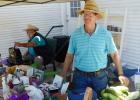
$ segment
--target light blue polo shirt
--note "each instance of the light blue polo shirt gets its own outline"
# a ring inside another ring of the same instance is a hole
[[[68,50],[68,54],[74,54],[74,58],[73,63],[75,67],[82,71],[89,72],[97,71],[101,69],[106,67],[107,65],[107,54],[111,54],[117,51],[116,47],[113,40],[111,33],[106,29],[105,28],[98,24],[96,24],[96,29],[94,33],[90,36],[89,34],[85,32],[84,27],[84,25],[79,28],[78,28],[73,32],[71,36]]]
[[[45,40],[38,36],[35,36],[32,40],[31,42],[33,42],[37,45],[35,46],[41,46],[45,45]],[[29,54],[34,57],[36,56],[36,54],[33,47],[29,47],[28,50]]]

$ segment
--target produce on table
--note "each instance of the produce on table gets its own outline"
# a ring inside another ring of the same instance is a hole
[[[6,70],[7,73],[10,74],[14,74],[14,73],[16,70],[16,66],[12,67],[8,67]]]
[[[109,87],[105,89],[101,92],[101,100],[134,100],[140,97],[140,91],[129,92],[129,91],[128,87],[124,86],[113,86]]]
[[[140,91],[133,91],[135,92],[131,92],[125,99],[126,100],[134,100],[140,97]]]

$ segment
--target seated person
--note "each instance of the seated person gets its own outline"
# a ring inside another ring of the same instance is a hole
[[[44,50],[40,47],[46,47],[46,41],[45,37],[43,37],[39,32],[38,34],[39,28],[37,28],[37,27],[32,25],[28,25],[26,29],[25,30],[29,38],[29,41],[25,43],[16,42],[15,45],[16,46],[20,47],[24,47],[28,48],[28,50],[26,54],[24,55],[26,58],[31,60],[32,61],[33,61],[35,57],[40,56],[38,52],[42,52]],[[45,49],[44,51],[46,51]],[[28,58],[27,56],[28,54]]]

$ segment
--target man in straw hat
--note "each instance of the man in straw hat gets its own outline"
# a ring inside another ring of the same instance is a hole
[[[29,24],[26,29],[24,29],[26,32],[29,38],[29,41],[25,43],[16,42],[15,45],[16,46],[20,47],[24,47],[28,48],[28,50],[27,54],[29,54],[33,61],[34,57],[38,56],[37,55],[37,50],[36,52],[35,48],[41,46],[45,46],[46,45],[46,41],[44,37],[39,33],[38,34],[39,28],[36,27],[36,26]]]
[[[78,28],[73,32],[71,36],[68,50],[65,61],[63,72],[62,76],[65,78],[68,70],[72,63],[75,68],[73,79],[74,91],[82,93],[81,92],[85,91],[86,87],[92,87],[96,92],[99,95],[102,89],[106,88],[108,80],[105,71],[105,69],[107,65],[107,55],[110,54],[114,62],[118,73],[118,77],[122,84],[128,86],[129,82],[128,78],[124,76],[118,52],[115,45],[111,34],[107,29],[96,23],[97,20],[104,18],[105,14],[102,12],[100,10],[95,1],[94,1],[88,0],[90,1],[86,1],[86,3],[84,9],[79,12],[79,14],[83,15],[84,25],[83,25],[79,28]]]

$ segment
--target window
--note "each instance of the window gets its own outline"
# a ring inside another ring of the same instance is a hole
[[[78,17],[78,11],[79,11],[81,6],[80,1],[73,1],[71,2],[70,3],[70,9],[71,17]]]

